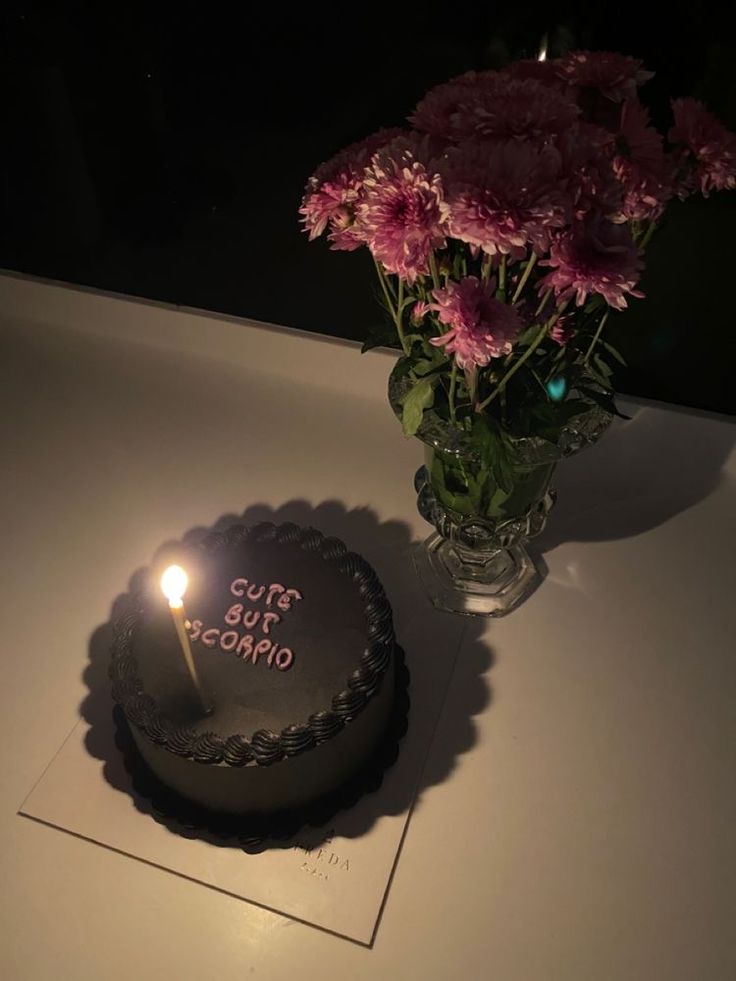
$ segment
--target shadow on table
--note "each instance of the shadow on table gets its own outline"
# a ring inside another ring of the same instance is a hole
[[[356,838],[366,833],[381,816],[405,813],[426,788],[447,779],[460,755],[471,749],[477,739],[473,717],[490,703],[491,691],[486,676],[493,663],[492,651],[481,640],[485,622],[471,619],[460,621],[434,610],[421,593],[411,561],[412,538],[408,525],[397,521],[380,522],[370,508],[347,510],[340,502],[328,501],[314,507],[303,501],[291,501],[275,511],[266,505],[254,505],[241,515],[225,515],[213,527],[220,531],[234,523],[293,522],[342,538],[351,550],[361,553],[375,568],[394,607],[398,641],[405,646],[411,679],[408,735],[402,740],[397,767],[402,765],[402,754],[416,754],[413,764],[406,767],[407,779],[390,779],[390,770],[379,791],[365,795],[349,813],[340,813],[339,835]],[[115,788],[130,795],[139,810],[154,816],[173,832],[203,838],[215,844],[238,846],[238,841],[224,835],[196,829],[158,814],[148,799],[135,791],[115,739],[108,674],[112,633],[109,621],[95,629],[89,643],[89,663],[83,675],[88,691],[79,711],[89,726],[84,743],[92,756],[104,761],[104,778]],[[452,699],[454,718],[444,722],[450,738],[433,747],[431,768],[422,766],[441,710],[442,686],[448,686],[462,633],[463,647],[463,699]],[[212,529],[193,528],[182,537],[185,542],[194,542]],[[320,831],[309,832],[310,847],[318,846]],[[294,841],[268,840],[267,845],[289,847]],[[111,618],[124,598],[121,594],[112,606]],[[132,575],[129,589],[144,570],[139,569]]]
[[[547,552],[566,542],[606,541],[631,537],[653,529],[708,497],[724,479],[723,467],[736,441],[736,427],[720,419],[707,426],[701,416],[690,411],[678,413],[677,424],[673,426],[671,414],[647,406],[636,410],[633,418],[613,426],[597,445],[561,463],[553,480],[559,497],[545,530],[533,543],[536,554]]]

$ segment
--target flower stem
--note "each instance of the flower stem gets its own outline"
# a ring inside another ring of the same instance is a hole
[[[540,300],[540,302],[535,312],[535,317],[539,316],[543,310],[546,305],[551,294],[551,287],[545,291]]]
[[[403,311],[404,289],[404,284],[403,280],[399,278],[398,285],[398,289],[397,304],[395,320],[398,335],[403,349],[406,355],[410,355],[410,349],[405,336],[403,328]]]
[[[559,351],[557,352],[552,360],[552,363],[545,379],[545,382],[549,382],[557,374],[557,365],[564,359],[566,352],[566,345],[560,347]]]
[[[395,313],[392,300],[389,294],[388,286],[386,280],[385,275],[378,261],[374,259],[376,271],[384,296],[385,301],[389,312],[395,321]]]
[[[393,303],[396,297],[394,288],[377,259],[373,256],[374,265],[385,296],[393,319],[394,316]]]
[[[599,339],[603,329],[607,321],[610,311],[610,307],[603,315],[593,338],[588,348],[583,360],[583,365],[587,364],[592,353]]]
[[[483,283],[487,282],[489,278],[492,265],[492,256],[486,254],[481,262],[481,279]]]
[[[387,307],[396,327],[400,343],[404,354],[408,356],[411,353],[404,333],[402,320],[403,310],[402,311],[404,285],[402,280],[399,280],[397,307],[394,307],[389,291],[389,287],[385,274],[377,260],[374,259],[376,269],[379,281],[381,285]]]
[[[471,401],[471,405],[476,406],[478,393],[478,375],[477,366],[473,364],[465,367],[464,372],[466,384]]]
[[[536,252],[532,251],[531,257],[529,259],[522,275],[518,283],[512,298],[512,304],[516,304],[535,264],[538,258]]]
[[[657,221],[651,221],[639,245],[639,248],[642,252],[646,249],[657,226]]]
[[[567,304],[566,302],[557,308],[554,314],[541,326],[539,331],[530,345],[517,361],[510,368],[498,383],[492,393],[482,402],[477,405],[476,411],[480,412],[493,402],[506,387],[509,381],[513,376],[527,361],[542,342],[547,334],[564,310]]]
[[[507,260],[507,256],[502,254],[499,266],[499,270],[498,289],[497,294],[500,300],[505,302],[506,296],[506,282]]]
[[[457,378],[457,363],[454,359],[451,373],[448,399],[451,422],[456,423],[455,393]]]
[[[435,252],[430,252],[429,262],[432,279],[434,288],[436,289],[440,288],[440,281]]]
[[[546,387],[545,383],[543,383],[537,372],[531,369],[531,373],[534,378],[540,386],[544,394],[547,401],[549,401],[549,394]]]

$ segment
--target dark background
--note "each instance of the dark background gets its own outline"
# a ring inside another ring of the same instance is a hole
[[[41,276],[358,339],[379,319],[368,253],[331,253],[323,241],[310,245],[299,229],[297,211],[304,182],[315,167],[342,146],[383,126],[399,124],[428,87],[470,68],[498,67],[511,57],[534,56],[544,32],[550,33],[550,56],[572,47],[615,50],[641,57],[658,74],[643,91],[657,121],[666,128],[668,96],[697,95],[731,128],[736,130],[736,48],[733,19],[709,5],[533,4],[308,4],[290,12],[283,3],[258,6],[211,3],[56,5],[10,2],[2,12],[3,151],[0,208],[0,266]],[[611,334],[631,365],[614,379],[622,391],[725,412],[736,413],[733,258],[736,192],[678,205],[650,247],[643,286],[649,297],[615,319]]]

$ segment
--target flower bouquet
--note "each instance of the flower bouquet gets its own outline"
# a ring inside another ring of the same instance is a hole
[[[389,385],[389,399],[408,436],[417,435],[426,445],[426,465],[416,477],[420,512],[437,528],[418,558],[418,567],[435,604],[454,611],[504,614],[534,587],[536,572],[523,543],[541,530],[554,499],[549,485],[557,460],[597,440],[616,411],[611,382],[613,363],[623,359],[604,335],[609,316],[644,294],[638,289],[646,247],[672,200],[736,187],[736,139],[697,101],[685,97],[672,102],[673,123],[664,141],[639,98],[639,89],[651,76],[637,59],[612,53],[577,51],[557,60],[517,61],[501,71],[469,72],[429,91],[410,116],[408,128],[383,130],[335,155],[310,177],[299,212],[311,240],[326,233],[333,249],[351,251],[367,245],[375,262],[380,297],[392,331],[372,341],[401,348]]]

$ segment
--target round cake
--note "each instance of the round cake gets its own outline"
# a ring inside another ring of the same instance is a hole
[[[335,789],[370,756],[386,730],[394,694],[394,635],[391,609],[381,584],[370,565],[341,541],[295,525],[263,523],[255,526],[234,525],[223,532],[211,532],[198,545],[174,546],[144,574],[113,623],[114,637],[110,669],[113,699],[121,706],[143,760],[166,786],[210,810],[235,814],[260,814],[298,808]],[[184,568],[189,578],[182,615],[200,687],[192,680],[169,605],[161,590],[162,570],[173,561]]]

